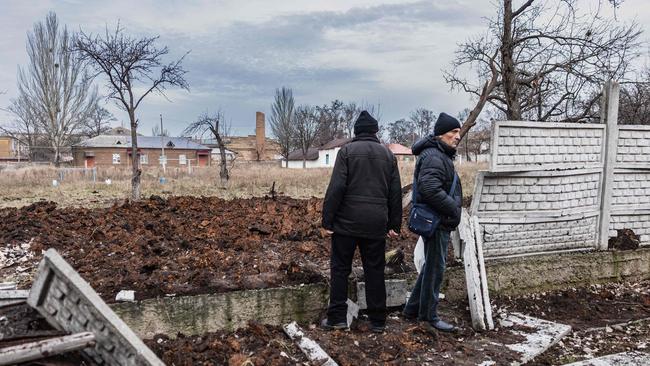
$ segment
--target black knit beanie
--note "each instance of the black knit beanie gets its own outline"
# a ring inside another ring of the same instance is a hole
[[[357,135],[361,133],[377,133],[379,129],[377,120],[372,117],[366,110],[361,112],[354,125],[354,134]]]
[[[460,122],[455,118],[443,112],[439,116],[435,124],[434,131],[434,136],[439,136],[444,134],[452,130],[457,128],[461,128]]]

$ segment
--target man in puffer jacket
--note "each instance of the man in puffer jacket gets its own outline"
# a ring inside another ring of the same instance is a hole
[[[440,215],[441,221],[433,236],[425,239],[425,263],[417,279],[415,286],[403,311],[403,315],[408,319],[419,320],[427,331],[433,333],[437,330],[448,332],[454,332],[456,327],[438,318],[437,309],[440,289],[443,278],[450,232],[454,230],[460,222],[462,198],[462,189],[459,179],[453,196],[449,195],[456,172],[453,163],[460,138],[460,130],[461,126],[458,120],[442,112],[436,122],[433,135],[429,135],[414,144],[412,148],[413,154],[419,157],[416,166],[417,191],[416,196],[417,202],[426,204],[431,210],[436,212]]]
[[[390,150],[380,142],[376,135],[378,131],[378,123],[368,112],[362,111],[354,125],[355,138],[351,142],[341,148],[337,155],[331,178],[323,204],[322,225],[332,236],[331,251],[331,267],[330,296],[327,317],[321,324],[324,329],[345,329],[347,316],[348,280],[356,247],[359,247],[364,270],[366,289],[367,309],[373,332],[383,332],[386,318],[386,292],[384,278],[386,236],[396,236],[400,232],[402,216],[401,195],[401,183],[396,159]]]

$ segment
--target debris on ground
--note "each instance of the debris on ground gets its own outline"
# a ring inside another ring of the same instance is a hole
[[[608,242],[608,249],[629,250],[635,250],[639,248],[640,242],[640,236],[635,234],[633,230],[629,229],[617,229],[617,237],[611,237]]]
[[[225,331],[207,333],[200,336],[188,336],[181,334],[177,334],[174,340],[165,335],[156,335],[152,340],[146,340],[145,344],[151,349],[168,365],[184,366],[201,365],[270,365],[274,366],[303,364],[309,361],[283,332],[282,328],[278,326],[262,325],[251,321],[247,327],[233,332]]]
[[[51,247],[57,249],[74,268],[92,285],[105,301],[113,302],[118,292],[124,289],[134,290],[137,300],[170,294],[187,295],[276,287],[326,281],[329,271],[330,237],[320,228],[322,199],[301,200],[278,196],[276,200],[261,198],[226,200],[213,197],[171,197],[167,199],[154,196],[137,202],[129,201],[106,208],[57,208],[54,202],[40,202],[21,208],[0,208],[0,242],[4,251],[30,243],[29,252],[34,258],[27,261],[34,267],[43,251]],[[398,238],[387,240],[387,250],[400,249],[396,253],[405,255],[403,262],[389,269],[394,272],[412,271],[412,254],[417,238],[406,229]],[[20,287],[28,287],[32,280],[28,276],[18,281]],[[0,277],[14,272],[15,266],[0,271]],[[354,266],[362,264],[357,256]]]

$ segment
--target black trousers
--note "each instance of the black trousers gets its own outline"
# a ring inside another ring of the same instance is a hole
[[[383,323],[386,318],[386,292],[384,279],[385,257],[385,239],[372,239],[346,236],[338,234],[332,234],[330,273],[330,296],[327,314],[330,324],[346,322],[348,290],[348,279],[351,271],[354,254],[357,246],[359,247],[363,266],[366,288],[367,313],[371,321]]]

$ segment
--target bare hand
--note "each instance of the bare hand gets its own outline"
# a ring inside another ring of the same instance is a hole
[[[325,233],[330,236],[333,234],[333,231],[325,229]]]
[[[386,235],[390,238],[396,238],[400,235],[393,230],[389,230],[388,235]]]

